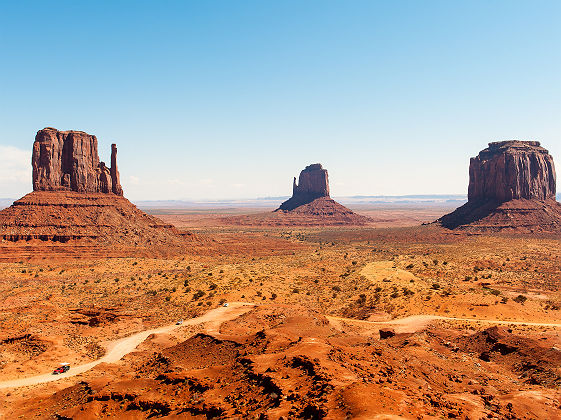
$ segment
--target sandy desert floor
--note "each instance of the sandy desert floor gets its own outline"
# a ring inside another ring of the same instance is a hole
[[[18,248],[0,243],[0,383],[47,374],[63,361],[77,367],[102,359],[117,341],[138,333],[199,317],[229,301],[251,303],[230,319],[180,325],[151,333],[121,359],[100,363],[78,375],[43,384],[0,389],[0,418],[215,418],[559,418],[561,400],[561,237],[553,235],[478,235],[454,232],[421,223],[436,219],[449,209],[435,207],[425,208],[360,209],[376,221],[372,226],[316,228],[243,226],[221,223],[222,218],[245,210],[155,212],[162,220],[195,233],[197,239],[182,251],[155,258],[141,252],[124,257],[70,251],[75,244],[67,244],[58,252],[46,251],[43,243]]]

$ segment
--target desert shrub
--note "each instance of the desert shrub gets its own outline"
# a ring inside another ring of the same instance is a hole
[[[276,293],[272,293],[270,298],[271,300],[275,300],[277,298],[277,294]]]
[[[515,302],[523,304],[527,299],[527,297],[523,295],[519,295],[513,299]]]
[[[209,286],[209,290],[214,290],[218,287],[215,283],[211,283]]]
[[[297,288],[293,288],[292,293],[296,294],[300,292],[301,291]]]
[[[490,289],[490,293],[493,295],[497,296],[501,294],[502,293],[498,290],[494,289]]]
[[[440,289],[440,284],[438,283],[433,283],[431,287],[432,289],[436,290]]]
[[[434,265],[438,265],[438,260],[437,259],[433,259],[433,263]]]
[[[338,286],[333,286],[332,289],[333,291],[340,292],[341,290],[342,289]]]
[[[357,303],[360,304],[364,304],[366,301],[366,295],[364,294],[360,294],[358,300],[357,298]]]
[[[414,268],[414,264],[410,264],[406,266],[406,269],[410,269]]]
[[[207,293],[203,292],[205,291],[199,290],[198,291],[194,293],[192,300],[197,300],[202,297]]]

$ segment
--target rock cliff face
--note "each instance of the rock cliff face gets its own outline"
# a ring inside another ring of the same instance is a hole
[[[555,199],[556,186],[554,165],[552,156],[536,141],[518,141],[514,140],[499,142],[489,143],[489,147],[480,152],[478,156],[471,159],[469,171],[470,179],[468,190],[468,201],[491,201],[504,202],[514,199],[535,199],[540,200]]]
[[[322,165],[318,163],[319,164],[311,164],[301,171],[298,182],[296,182],[296,178],[294,178],[293,185],[293,193],[292,197],[281,205],[279,210],[285,210],[290,211],[300,206],[311,202],[320,197],[329,197],[329,188],[328,173],[326,169],[323,169]]]
[[[514,230],[521,231],[561,231],[561,205],[555,201],[556,189],[556,178],[553,157],[537,141],[523,141],[512,140],[500,142],[489,143],[489,147],[483,150],[475,157],[470,160],[468,195],[468,202],[451,213],[436,221],[443,226],[452,229],[460,229],[482,231]]]
[[[142,249],[145,254],[175,252],[187,244],[186,239],[192,242],[195,236],[180,232],[172,226],[139,210],[123,196],[117,165],[117,148],[112,144],[111,169],[99,161],[97,140],[95,136],[79,131],[58,131],[52,127],[38,131],[33,147],[33,191],[0,212],[0,249],[6,243],[19,243],[30,252],[39,255],[53,252],[52,244],[57,243],[56,249],[62,253],[75,254],[74,247],[78,247],[91,255],[128,255]],[[19,246],[8,247],[17,255]],[[0,253],[6,253],[5,246]]]
[[[303,226],[350,225],[364,225],[370,223],[372,219],[357,214],[330,198],[328,174],[327,170],[323,168],[320,163],[310,165],[301,171],[297,184],[295,177],[293,183],[293,194],[291,198],[283,203],[275,212],[276,214],[259,219],[254,218],[250,220],[242,218],[232,219],[232,223],[265,225],[286,226],[296,225]]]
[[[71,191],[85,193],[111,193],[119,195],[123,195],[118,172],[116,158],[116,145],[112,145],[111,168],[107,168],[105,164],[99,160],[97,137],[80,131],[60,131],[53,128],[45,128],[37,133],[33,147],[32,163],[33,171],[33,185],[34,191]]]

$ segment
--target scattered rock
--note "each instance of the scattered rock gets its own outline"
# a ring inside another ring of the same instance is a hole
[[[379,331],[380,339],[386,339],[391,338],[395,336],[395,331],[392,329],[387,328],[385,329],[380,329]]]

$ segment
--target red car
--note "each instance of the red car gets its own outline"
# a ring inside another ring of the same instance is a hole
[[[70,369],[70,365],[68,364],[64,364],[54,370],[52,374],[55,375],[61,374],[66,372]]]

